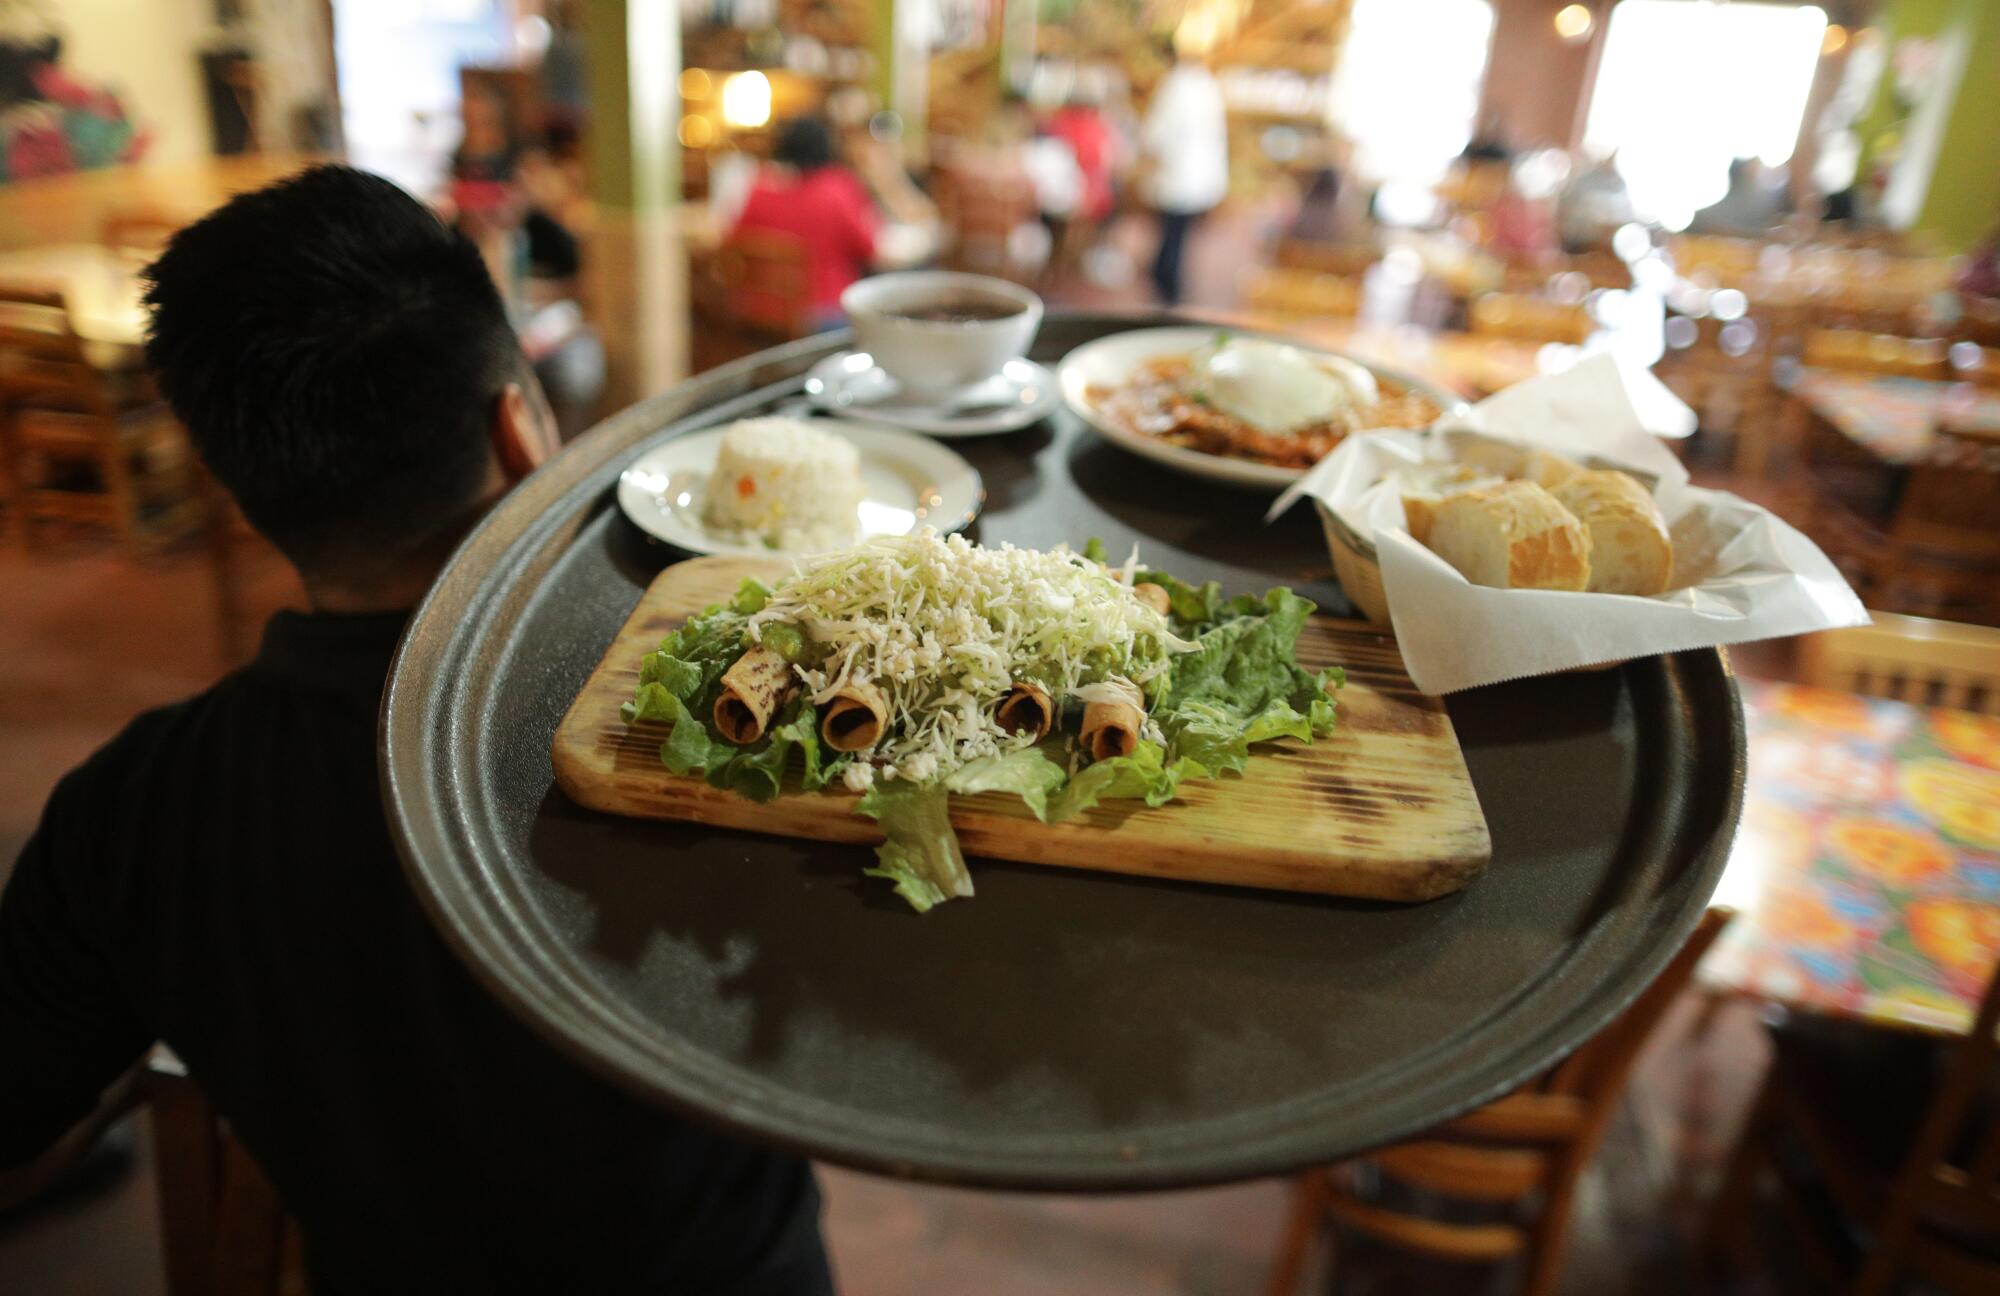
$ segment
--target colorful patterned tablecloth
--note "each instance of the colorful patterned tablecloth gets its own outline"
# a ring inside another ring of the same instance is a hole
[[[1971,384],[1940,382],[1904,377],[1860,375],[1808,368],[1799,372],[1791,393],[1844,435],[1886,462],[1905,465],[1922,457],[1930,449],[1938,421],[1948,412],[1954,426],[2000,435],[2000,390],[1974,388]]]
[[[1963,1032],[2000,954],[2000,719],[1949,710],[1927,710],[1840,692],[1745,681],[1743,691],[1749,738],[1746,798],[1738,840],[1715,899],[1741,913],[1700,969],[1704,984],[1814,1012],[1898,1027]]]

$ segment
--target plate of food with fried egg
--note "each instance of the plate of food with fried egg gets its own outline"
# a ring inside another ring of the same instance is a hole
[[[1175,326],[1143,329],[1111,335],[1070,351],[1057,370],[1062,395],[1075,413],[1110,440],[1135,453],[1189,474],[1238,486],[1280,490],[1290,485],[1351,434],[1372,429],[1427,427],[1459,402],[1450,393],[1417,379],[1358,360],[1267,335],[1213,327]]]

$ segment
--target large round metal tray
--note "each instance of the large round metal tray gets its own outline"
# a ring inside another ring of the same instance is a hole
[[[1468,692],[1448,705],[1493,833],[1492,867],[1464,893],[1414,907],[1350,902],[996,863],[976,864],[978,896],[919,917],[859,875],[868,851],[691,826],[617,819],[574,808],[552,785],[548,747],[558,720],[652,575],[675,556],[627,524],[611,502],[617,473],[645,442],[782,404],[837,340],[812,339],[729,366],[620,414],[581,439],[509,497],[467,540],[412,622],[385,697],[381,734],[384,793],[410,878],[445,935],[492,991],[566,1053],[637,1093],[745,1136],[838,1162],[937,1181],[1027,1188],[1113,1190],[1230,1180],[1323,1162],[1416,1132],[1516,1086],[1591,1035],[1655,976],[1696,920],[1723,865],[1738,813],[1745,751],[1740,706],[1724,656],[1704,650]],[[1137,540],[1151,564],[1241,591],[1289,581],[1333,611],[1345,608],[1309,509],[1265,527],[1264,500],[1191,481],[1104,443],[1067,413],[1014,435],[963,444],[991,491],[975,537],[1037,546],[1098,536],[1119,555]],[[1070,315],[1045,322],[1034,355],[1047,362],[1094,336],[1159,319]]]

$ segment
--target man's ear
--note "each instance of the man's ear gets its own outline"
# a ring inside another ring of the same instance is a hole
[[[520,382],[509,382],[494,401],[490,433],[496,457],[510,482],[522,480],[543,463],[554,450],[553,438],[536,400],[539,393],[529,393]]]

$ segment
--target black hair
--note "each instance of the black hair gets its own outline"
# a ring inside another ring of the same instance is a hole
[[[208,467],[236,499],[249,520],[304,570],[327,571],[358,562],[385,563],[437,540],[461,523],[489,471],[494,401],[526,365],[488,270],[474,246],[393,183],[349,167],[322,166],[235,199],[177,234],[147,273],[151,321],[145,354],[159,385]]]
[[[792,166],[803,174],[831,165],[834,159],[832,135],[826,124],[816,117],[798,117],[785,122],[778,134],[773,155],[776,161]]]

